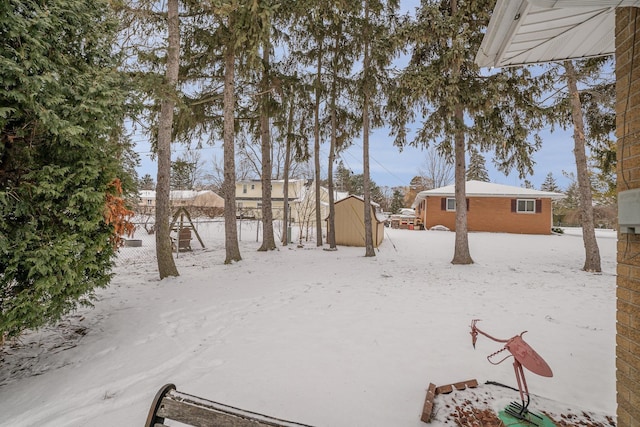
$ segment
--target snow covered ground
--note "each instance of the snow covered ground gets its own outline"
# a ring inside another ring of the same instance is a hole
[[[615,416],[615,305],[616,233],[608,230],[597,230],[603,270],[602,274],[583,273],[584,251],[579,229],[568,229],[564,235],[537,236],[489,233],[469,233],[473,265],[452,266],[454,233],[443,231],[414,231],[390,229],[375,258],[364,258],[364,248],[339,247],[337,252],[324,251],[311,243],[299,248],[293,245],[269,253],[257,252],[259,244],[243,223],[242,262],[224,266],[222,223],[200,225],[206,248],[179,254],[180,277],[158,281],[149,247],[124,248],[112,285],[99,293],[94,309],[82,308],[59,325],[26,335],[0,353],[0,426],[142,426],[153,398],[159,387],[172,382],[181,391],[231,405],[316,426],[418,427],[428,384],[442,385],[470,379],[516,385],[510,359],[494,367],[485,358],[503,346],[480,335],[474,351],[469,333],[471,319],[483,319],[477,325],[496,337],[508,338],[527,330],[524,339],[547,361],[554,373],[552,379],[525,373],[533,398],[532,407],[551,411],[584,410],[604,416]],[[445,424],[443,409],[436,406],[432,425]],[[496,397],[517,400],[517,393],[504,388]]]

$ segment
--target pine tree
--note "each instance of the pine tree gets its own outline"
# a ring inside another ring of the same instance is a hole
[[[476,148],[472,148],[470,157],[469,166],[467,170],[467,180],[473,180],[485,182],[490,182],[490,181],[484,158]]]
[[[0,9],[0,82],[0,237],[0,338],[17,335],[26,328],[35,328],[56,320],[80,304],[90,304],[94,289],[108,286],[116,250],[115,225],[123,230],[117,212],[122,212],[118,177],[130,183],[119,163],[122,147],[118,139],[124,114],[126,81],[118,75],[112,51],[117,23],[107,1],[80,2],[68,0],[52,0],[41,6],[39,2],[27,1],[4,2]]]
[[[350,169],[346,168],[342,160],[340,160],[336,168],[334,180],[335,180],[338,191],[345,192],[352,194],[357,194],[353,192],[350,184],[352,172]]]
[[[141,110],[145,112],[153,149],[157,157],[155,219],[156,258],[160,278],[179,275],[172,253],[170,223],[171,210],[170,203],[171,148],[174,134],[174,113],[177,101],[180,53],[180,35],[179,0],[169,0],[166,4],[166,10],[157,14],[156,4],[150,0],[144,0],[139,2],[113,3],[121,8],[119,17],[124,22],[119,42],[123,53],[136,60],[129,59],[124,66],[129,75],[134,77],[137,86],[132,94],[139,94],[139,99],[147,97],[154,101],[150,103],[139,100]]]
[[[337,153],[343,150],[349,145],[359,126],[359,120],[353,110],[353,104],[349,102],[348,94],[354,91],[354,82],[351,76],[353,65],[357,57],[358,49],[354,42],[354,37],[346,30],[352,27],[350,24],[353,20],[359,2],[346,2],[339,7],[335,7],[330,14],[328,33],[327,61],[329,65],[326,79],[328,86],[328,98],[327,107],[330,125],[330,143],[328,163],[328,178],[329,210],[327,240],[331,249],[336,249],[335,232],[334,181],[333,167]]]
[[[371,205],[373,190],[370,179],[369,138],[370,130],[383,124],[382,115],[383,104],[387,103],[382,99],[390,79],[390,66],[392,59],[397,52],[397,47],[393,42],[393,35],[395,31],[395,14],[399,6],[398,0],[363,0],[361,16],[361,24],[354,27],[358,33],[358,39],[362,48],[362,69],[358,81],[359,85],[358,100],[362,116],[363,176],[364,215],[365,233],[365,257],[375,256],[373,241]]]
[[[176,190],[193,190],[195,183],[194,178],[195,164],[180,157],[171,163],[171,175],[170,177],[171,189]]]
[[[542,114],[535,101],[545,89],[540,80],[528,68],[508,69],[482,76],[473,59],[479,48],[492,6],[493,0],[424,0],[414,22],[407,23],[399,33],[400,38],[406,40],[412,51],[411,61],[398,78],[396,86],[391,89],[392,96],[388,106],[392,116],[392,130],[396,137],[396,144],[402,146],[408,143],[418,146],[427,146],[437,140],[438,152],[450,154],[455,159],[456,241],[452,264],[473,264],[468,243],[465,181],[466,175],[466,140],[473,141],[482,151],[495,150],[494,160],[500,170],[507,172],[516,167],[521,177],[533,173],[531,153],[542,143],[534,134],[533,142],[527,139],[528,135],[544,125]],[[419,115],[422,125],[412,141],[407,141],[407,123],[414,120]]]
[[[322,246],[323,244],[320,191],[321,181],[321,167],[320,148],[322,141],[322,130],[321,121],[323,103],[326,97],[326,88],[323,82],[324,71],[326,66],[326,55],[328,16],[334,8],[334,2],[326,0],[299,0],[286,5],[293,11],[291,30],[291,49],[294,59],[303,67],[302,72],[309,85],[310,100],[309,105],[312,111],[312,124],[313,158],[314,188],[313,192],[315,198],[316,246]],[[306,107],[303,103],[302,108]]]
[[[161,279],[179,274],[173,258],[170,236],[171,231],[169,222],[171,214],[170,197],[171,151],[171,144],[173,133],[175,98],[175,93],[179,75],[180,43],[179,0],[167,0],[167,32],[166,65],[164,79],[160,96],[160,112],[158,121],[157,144],[158,165],[157,170],[155,231],[156,243],[156,253],[159,275]]]
[[[235,194],[236,172],[236,133],[241,127],[237,116],[245,113],[251,117],[260,117],[255,112],[258,104],[255,91],[245,106],[244,88],[250,86],[240,79],[247,79],[254,84],[262,79],[250,79],[251,74],[260,74],[265,65],[261,57],[266,42],[270,39],[272,19],[276,5],[269,1],[225,0],[218,2],[193,2],[185,4],[192,21],[185,36],[184,46],[186,51],[183,57],[184,78],[198,88],[190,97],[184,97],[188,110],[180,116],[179,132],[188,137],[192,132],[198,135],[209,132],[216,134],[223,140],[223,178],[221,193],[225,200],[225,265],[241,260],[236,222],[236,203]],[[267,78],[261,83],[269,83]]]
[[[404,195],[398,189],[394,189],[393,196],[390,208],[390,210],[392,214],[396,214],[400,212],[400,211],[404,206]]]
[[[155,183],[153,179],[150,174],[144,174],[140,179],[138,185],[141,190],[154,190],[155,186]]]
[[[556,181],[554,177],[552,172],[549,172],[545,178],[544,182],[541,185],[540,190],[543,191],[550,192],[561,193],[561,190]],[[559,209],[563,200],[552,200],[553,222],[554,224],[558,224],[561,218],[560,209]]]
[[[560,189],[554,177],[552,172],[549,172],[545,178],[544,182],[541,185],[540,189],[541,191],[552,192],[560,192]]]
[[[262,58],[260,71],[261,75],[259,86],[261,95],[258,100],[259,122],[259,129],[261,145],[261,171],[262,203],[261,210],[263,222],[262,244],[257,251],[268,251],[276,249],[273,225],[272,194],[271,190],[272,172],[272,158],[271,154],[272,147],[271,124],[272,117],[277,107],[272,97],[271,92],[275,87],[273,83],[274,76],[271,63],[272,45],[268,34],[264,40],[262,40]]]
[[[584,119],[578,88],[578,76],[572,61],[565,61],[564,64],[569,95],[569,102],[571,106],[571,112],[574,129],[574,153],[576,161],[578,182],[580,192],[581,208],[582,232],[585,251],[585,262],[582,270],[590,272],[601,272],[601,262],[599,250],[595,233],[595,225],[593,207],[593,200],[589,175],[586,152],[585,130]]]
[[[583,241],[585,249],[585,262],[582,270],[593,272],[601,272],[601,261],[595,233],[593,199],[588,162],[586,151],[588,145],[587,135],[593,137],[595,141],[605,141],[609,139],[609,133],[613,128],[611,115],[595,113],[592,105],[591,114],[587,114],[588,120],[585,120],[585,114],[582,101],[586,98],[581,96],[581,88],[582,82],[591,82],[595,77],[599,77],[603,66],[607,60],[599,58],[574,62],[569,60],[565,61],[560,65],[551,66],[548,72],[555,80],[559,84],[567,86],[557,91],[558,95],[552,108],[548,109],[552,113],[549,117],[552,123],[557,123],[566,128],[571,126],[574,131],[574,147],[573,152],[575,156],[577,183],[580,194],[580,215]],[[604,126],[600,119],[608,116],[608,124]],[[600,84],[599,87],[606,87],[606,84]]]

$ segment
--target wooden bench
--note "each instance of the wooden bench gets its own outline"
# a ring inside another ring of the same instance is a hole
[[[308,425],[280,419],[211,401],[177,391],[175,385],[167,384],[158,391],[150,408],[145,427],[166,427],[165,420],[171,420],[195,427],[260,427],[264,426],[277,427],[312,427]]]

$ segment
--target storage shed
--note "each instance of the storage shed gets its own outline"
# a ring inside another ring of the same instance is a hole
[[[364,205],[364,200],[360,197],[351,195],[334,203],[335,205],[335,233],[337,245],[363,247],[365,246]],[[373,243],[374,247],[378,247],[384,239],[384,220],[379,212],[379,205],[372,202],[371,207],[372,225]]]

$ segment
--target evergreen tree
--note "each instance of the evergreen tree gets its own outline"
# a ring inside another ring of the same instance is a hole
[[[112,3],[121,8],[119,18],[124,22],[120,38],[121,44],[120,48],[129,59],[124,66],[129,75],[135,78],[136,86],[135,94],[140,98],[140,108],[145,114],[153,150],[157,157],[155,219],[156,259],[160,278],[179,275],[172,252],[169,221],[171,213],[170,200],[171,150],[174,133],[174,113],[178,98],[178,86],[180,51],[180,35],[179,0],[169,0],[166,4],[166,10],[158,11],[158,3],[149,0]],[[152,102],[143,102],[150,98]]]
[[[563,192],[566,197],[554,202],[554,218],[557,218],[558,222],[567,224],[570,221],[570,225],[576,225],[572,220],[574,212],[579,210],[580,206],[580,199],[577,181],[574,173],[570,173],[563,171],[564,176],[569,179],[569,184]]]
[[[122,148],[118,138],[124,113],[126,82],[120,78],[112,52],[117,23],[107,1],[80,2],[68,0],[51,0],[44,6],[34,1],[3,2],[0,6],[0,83],[0,257],[0,338],[17,335],[26,328],[34,328],[56,320],[80,304],[90,304],[94,289],[108,286],[117,240],[114,235],[121,222],[111,220],[126,213],[119,198],[120,186],[118,178],[125,178],[120,161]]]
[[[335,175],[334,179],[336,183],[337,190],[343,192],[347,192],[351,194],[355,194],[352,190],[350,186],[352,171],[346,168],[342,160],[341,159],[336,168]]]
[[[323,80],[325,69],[327,65],[326,53],[327,49],[327,29],[331,24],[330,19],[336,15],[332,13],[336,3],[328,0],[299,0],[286,4],[293,12],[291,30],[290,48],[294,58],[302,68],[303,77],[309,85],[310,102],[297,107],[310,108],[312,112],[313,134],[312,138],[313,144],[313,156],[315,223],[316,221],[316,245],[321,247],[323,243],[320,192],[321,180],[321,169],[320,146],[322,142],[322,125],[323,103],[326,97],[326,88]]]
[[[545,178],[544,182],[541,185],[540,189],[541,191],[552,192],[560,192],[560,189],[554,177],[552,172],[549,172]]]
[[[179,158],[171,163],[171,174],[170,178],[171,188],[175,190],[194,190],[194,178],[195,164],[182,158]]]
[[[506,172],[515,167],[522,177],[533,172],[531,155],[541,142],[534,134],[534,142],[528,141],[527,136],[544,125],[542,115],[535,101],[545,89],[538,78],[527,68],[510,68],[483,76],[473,60],[483,37],[483,31],[488,22],[494,0],[425,0],[418,11],[415,21],[408,23],[398,35],[411,46],[412,56],[408,65],[398,78],[396,87],[392,88],[389,109],[393,117],[392,130],[396,136],[396,144],[402,146],[407,143],[424,147],[437,140],[438,151],[452,156],[455,160],[456,236],[453,264],[469,264],[473,262],[469,250],[467,230],[465,147],[467,139],[473,141],[483,151],[494,150],[498,168]],[[416,133],[413,141],[408,142],[406,124],[417,116],[421,117],[422,126]]]
[[[552,172],[549,172],[545,178],[544,182],[541,185],[540,190],[543,191],[561,193],[561,190],[556,181],[554,177]],[[562,200],[552,200],[553,219],[553,223],[556,224],[560,223],[561,218],[559,210],[559,206],[561,205]]]
[[[404,196],[400,190],[396,189],[395,189],[393,193],[393,196],[390,208],[391,213],[396,214],[400,212],[400,211],[404,206]]]
[[[270,84],[268,78],[252,78],[261,74],[267,65],[262,54],[270,55],[268,44],[271,35],[272,19],[277,5],[269,1],[256,2],[244,0],[225,0],[218,2],[190,2],[185,5],[189,10],[185,15],[191,18],[185,37],[182,76],[197,89],[190,96],[183,99],[187,109],[180,116],[180,126],[178,130],[184,136],[212,133],[223,140],[223,178],[221,193],[225,200],[225,265],[241,260],[236,222],[236,201],[235,196],[237,131],[247,127],[239,123],[238,115],[259,123],[260,113],[256,113],[260,103],[256,96],[265,95],[254,90],[261,84]],[[245,88],[253,92],[250,97],[245,95]],[[263,121],[263,128],[257,132],[268,132]],[[260,175],[270,175],[270,168],[267,164],[268,172]],[[269,113],[265,113],[264,118],[268,120]]]
[[[578,90],[578,74],[572,61],[565,61],[564,65],[566,72],[566,79],[568,88],[569,100],[571,107],[571,114],[574,130],[574,155],[576,160],[578,183],[580,192],[581,208],[582,232],[585,251],[585,262],[582,270],[592,272],[601,272],[601,260],[595,232],[595,225],[593,207],[593,199],[589,175],[586,151],[585,130],[583,110]]]
[[[141,177],[138,185],[141,190],[154,190],[155,186],[155,183],[153,179],[150,174],[146,174]]]
[[[581,88],[582,82],[588,83],[601,75],[601,70],[607,59],[600,58],[580,61],[565,61],[561,64],[551,66],[548,72],[561,87],[557,92],[554,105],[550,109],[549,120],[566,128],[571,126],[574,131],[574,147],[573,152],[575,156],[577,183],[580,194],[580,217],[582,228],[582,234],[585,251],[585,262],[582,270],[593,272],[601,272],[601,261],[595,232],[592,188],[586,150],[588,145],[587,136],[592,136],[596,140],[607,141],[613,128],[613,119],[609,118],[609,125],[603,125],[599,118],[608,116],[594,112],[593,105],[590,110],[589,119],[585,121],[585,112],[583,108],[583,102],[586,98],[581,96]],[[599,86],[606,87],[606,83]]]
[[[277,107],[271,93],[275,88],[274,83],[275,75],[271,66],[272,45],[269,35],[265,35],[265,39],[262,41],[261,76],[259,84],[260,96],[258,100],[259,122],[259,129],[261,145],[261,166],[262,200],[261,212],[263,221],[262,234],[262,244],[257,251],[268,251],[276,249],[273,225],[272,194],[271,190],[272,170],[272,148],[271,121]]]
[[[364,174],[354,174],[349,177],[349,182],[348,186],[350,194],[353,194],[363,198],[364,190]],[[384,196],[381,190],[375,182],[369,179],[370,193],[370,200],[376,203],[382,204],[384,201]]]
[[[563,172],[563,175],[571,181],[564,192],[567,197],[563,201],[563,206],[567,209],[579,209],[581,201],[580,200],[579,191],[576,177],[574,173]]]
[[[467,180],[473,180],[485,182],[490,182],[489,176],[486,167],[484,156],[476,149],[472,147],[470,157],[469,166],[467,170]]]
[[[165,72],[161,91],[159,95],[160,111],[158,122],[157,139],[157,154],[158,158],[156,200],[155,230],[156,244],[156,253],[159,275],[161,279],[166,277],[179,275],[172,253],[169,222],[171,214],[170,197],[171,151],[171,146],[173,131],[175,100],[179,74],[180,50],[180,37],[179,0],[167,0],[167,39]]]
[[[351,26],[357,6],[356,2],[346,2],[339,7],[334,7],[329,20],[327,56],[328,68],[327,76],[328,84],[328,100],[327,107],[330,125],[330,143],[328,163],[328,178],[329,210],[327,240],[331,249],[336,249],[335,232],[334,181],[333,170],[336,154],[346,148],[351,142],[351,138],[355,135],[359,120],[351,109],[348,94],[353,92],[354,86],[351,76],[352,68],[357,56],[357,47],[354,43],[354,36],[347,31]]]
[[[355,26],[362,49],[362,70],[359,76],[358,103],[361,109],[362,119],[363,161],[363,188],[365,235],[365,257],[375,256],[373,242],[372,221],[370,203],[373,198],[373,187],[370,181],[369,136],[370,130],[383,124],[382,106],[387,103],[383,98],[390,79],[390,64],[397,51],[397,47],[393,42],[393,35],[397,26],[395,14],[399,6],[398,0],[363,0],[360,25]]]
[[[615,164],[616,164],[616,149],[607,150],[605,147],[603,150],[595,153],[592,151],[591,162],[590,162],[592,174],[592,188],[594,192],[593,196],[596,204],[606,206],[615,206],[617,202],[617,184]],[[613,158],[609,164],[609,160],[602,160],[607,154],[611,154]],[[611,146],[615,146],[615,141],[610,141]]]

